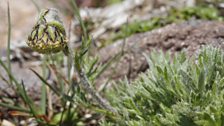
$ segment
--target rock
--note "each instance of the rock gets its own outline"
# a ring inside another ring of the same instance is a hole
[[[39,73],[41,73],[41,68],[40,66],[41,62],[39,61],[35,61],[37,62],[26,62],[25,64],[21,64],[18,62],[11,62],[11,68],[12,74],[16,79],[19,83],[23,81],[26,86],[28,89],[35,88],[39,89],[40,85],[41,85],[41,81],[40,80],[30,69],[31,68],[38,72]],[[0,66],[0,75],[2,75],[7,81],[8,79],[8,77],[4,69]],[[4,83],[0,77],[0,89],[3,88],[8,87],[5,82]],[[7,66],[7,63],[6,64]]]
[[[9,121],[4,119],[1,124],[1,126],[16,126],[16,125]]]
[[[204,45],[210,45],[223,48],[224,46],[224,23],[216,21],[190,21],[177,24],[172,24],[165,27],[144,33],[137,34],[127,38],[125,43],[122,41],[118,41],[100,50],[98,54],[102,63],[106,63],[113,57],[122,51],[122,47],[125,53],[121,56],[118,62],[114,62],[99,78],[96,82],[97,85],[105,83],[107,78],[111,78],[113,80],[118,80],[124,78],[125,76],[131,79],[136,78],[138,74],[145,71],[148,67],[147,63],[143,54],[144,53],[149,55],[153,49],[160,49],[164,51],[170,51],[173,53],[179,52],[183,50],[190,56],[194,54]]]

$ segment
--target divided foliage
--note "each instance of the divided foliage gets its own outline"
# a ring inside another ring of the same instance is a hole
[[[224,124],[224,54],[221,50],[212,48],[206,48],[201,51],[197,57],[191,57],[189,60],[185,53],[181,53],[171,58],[169,54],[164,55],[161,53],[156,52],[152,53],[150,57],[146,56],[150,69],[145,74],[141,74],[139,78],[131,84],[127,82],[120,82],[120,84],[116,84],[114,88],[107,93],[109,100],[118,110],[120,114],[119,121],[115,122],[110,120],[102,121],[102,125],[115,125],[142,126],[144,125],[167,126],[223,126]]]

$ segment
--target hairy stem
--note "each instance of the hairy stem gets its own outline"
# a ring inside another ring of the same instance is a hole
[[[116,110],[107,102],[109,101],[107,101],[100,96],[91,86],[85,73],[83,69],[82,69],[78,72],[81,80],[82,86],[83,89],[90,94],[95,101],[103,108],[108,110],[114,113],[116,113]]]

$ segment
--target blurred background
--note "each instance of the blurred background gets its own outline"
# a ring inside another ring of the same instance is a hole
[[[107,36],[102,34],[109,31],[117,32],[121,29],[119,28],[128,21],[129,23],[134,21],[145,20],[149,20],[153,17],[157,16],[160,17],[166,15],[171,8],[180,8],[198,6],[204,5],[207,6],[212,6],[221,9],[223,5],[221,0],[124,0],[76,0],[76,2],[81,9],[82,7],[81,14],[84,20],[86,19],[86,21],[89,27],[89,32],[96,38],[102,42],[106,41],[110,43],[111,39],[105,41],[105,38],[112,38]],[[7,1],[9,1],[11,14],[12,30],[12,42],[17,46],[25,46],[24,41],[32,28],[35,22],[38,15],[37,7],[42,8],[49,8],[53,7],[60,10],[62,19],[68,31],[70,23],[73,23],[73,26],[77,25],[74,20],[73,10],[71,4],[69,0],[37,0],[39,1],[31,0],[1,0],[0,3],[0,42],[1,40],[0,48],[1,50],[6,47],[7,35]],[[77,41],[79,39],[77,37],[79,30],[74,27],[70,27],[76,35],[76,37],[72,33],[73,41]],[[103,46],[101,42],[99,46]],[[104,26],[100,25],[102,22]],[[112,39],[112,41],[116,40],[117,39]],[[92,9],[85,9],[90,8]]]
[[[12,36],[12,41],[21,40],[25,39],[27,35],[32,28],[35,22],[38,15],[38,12],[36,8],[35,4],[41,8],[49,8],[53,7],[58,9],[61,11],[61,15],[64,22],[67,27],[69,19],[71,19],[73,11],[70,3],[69,0],[36,0],[38,1],[32,0],[2,0],[0,2],[0,42],[1,40],[0,49],[1,49],[6,47],[7,35],[7,1],[9,1],[11,14],[12,27],[13,31]],[[95,7],[93,8],[99,7],[103,7],[109,4],[112,4],[117,2],[121,2],[123,0],[76,0],[78,6],[83,8],[86,7]]]
[[[211,21],[223,21],[223,9],[224,5],[222,0],[76,0],[77,5],[80,7],[80,14],[85,24],[87,31],[94,40],[92,44],[91,51],[93,55],[106,50],[106,53],[101,53],[101,62],[105,63],[109,59],[116,53],[116,46],[106,47],[110,45],[118,43],[133,35],[151,31],[173,23],[180,23],[186,21],[208,20]],[[37,53],[32,51],[26,44],[26,39],[37,19],[39,13],[39,9],[48,8],[57,8],[60,12],[61,18],[65,26],[71,47],[75,49],[79,47],[81,42],[82,34],[81,28],[77,20],[70,0],[15,0],[0,0],[0,7],[0,56],[4,62],[6,59],[8,30],[7,11],[7,1],[10,5],[11,23],[12,30],[11,35],[11,60],[16,62],[12,65],[15,71],[20,71],[21,73],[14,73],[19,76],[19,78],[23,79],[24,75],[29,76],[31,73],[22,69],[21,64],[29,68],[31,60],[31,65],[39,67],[36,61],[40,63],[40,55]],[[35,78],[31,78],[29,79],[25,79],[26,83],[32,86],[30,82],[34,82]],[[146,40],[148,40],[137,36],[139,42]],[[116,77],[118,78],[130,72],[127,71]],[[163,39],[162,37],[154,39],[157,40]],[[160,45],[164,48],[168,48],[163,45]],[[18,67],[17,61],[19,61],[19,65]],[[134,74],[133,78],[138,74]],[[175,50],[176,47],[171,47]]]
[[[94,39],[94,46],[100,49],[110,44],[123,39],[134,34],[148,31],[170,24],[186,20],[222,20],[223,12],[223,4],[222,0],[76,0],[77,5],[80,7],[80,14],[85,23],[87,30]],[[28,35],[35,23],[38,15],[38,8],[57,8],[59,11],[67,31],[71,45],[78,47],[81,40],[82,33],[78,21],[74,18],[74,14],[71,2],[70,0],[18,0],[1,0],[0,3],[0,52],[0,56],[3,57],[6,55],[7,36],[8,32],[7,11],[7,1],[9,2],[11,14],[12,31],[11,40],[11,50],[19,53],[23,58],[27,50],[26,40]],[[11,57],[16,57],[15,55]]]

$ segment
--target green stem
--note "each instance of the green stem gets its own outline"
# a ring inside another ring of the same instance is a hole
[[[74,0],[71,0],[74,10],[74,12],[78,20],[81,25],[81,27],[83,31],[84,42],[85,41],[89,40],[88,39],[88,34],[83,21],[81,18],[78,7],[77,6],[77,5]]]
[[[93,98],[101,107],[110,111],[114,113],[117,113],[117,111],[110,105],[108,101],[105,100],[107,99],[104,99],[92,88],[86,75],[83,69],[82,69],[78,72],[80,77],[83,89],[90,94]]]
[[[71,0],[74,10],[74,14],[75,14],[78,20],[81,25],[82,31],[83,31],[83,35],[82,46],[80,53],[80,55],[77,60],[75,64],[75,68],[77,71],[80,77],[81,81],[82,87],[85,91],[86,92],[90,94],[93,98],[101,107],[110,111],[114,113],[117,113],[115,109],[111,106],[110,106],[109,102],[102,98],[91,86],[87,77],[86,73],[84,71],[83,67],[82,67],[84,55],[88,50],[90,42],[89,41],[89,37],[83,21],[81,18],[78,7],[77,6],[74,0]],[[73,58],[72,56],[71,58]]]
[[[8,69],[11,74],[11,70],[10,55],[10,48],[11,34],[11,21],[10,10],[9,1],[7,4],[7,10],[8,24],[8,37],[7,41],[8,39],[7,46],[7,55]],[[12,84],[12,80],[13,79],[9,78],[10,79],[10,83]]]
[[[46,103],[47,97],[46,90],[47,92],[46,86],[44,82],[42,82],[41,91],[41,110],[42,112],[40,113],[45,114],[46,112]],[[42,72],[44,78],[46,78],[47,74],[46,70],[47,68],[47,63],[46,65],[47,61],[47,56],[44,55],[43,61]]]

